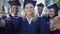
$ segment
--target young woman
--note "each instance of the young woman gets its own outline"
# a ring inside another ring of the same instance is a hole
[[[48,7],[49,8],[48,15],[48,19],[49,19],[48,23],[50,23],[50,25],[54,23],[53,20],[57,15],[58,17],[58,8],[56,4],[54,4]],[[60,32],[60,30],[57,29],[53,27],[52,29],[52,25],[50,29],[50,34],[59,34]]]
[[[36,3],[36,1],[25,1],[24,4],[24,12],[22,26],[21,24],[21,29],[20,34],[38,34],[38,24],[37,19],[34,13],[35,11],[34,12],[34,7]]]

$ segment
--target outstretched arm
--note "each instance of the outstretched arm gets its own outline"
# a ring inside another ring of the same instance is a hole
[[[5,21],[1,19],[0,22],[0,27],[5,27]]]

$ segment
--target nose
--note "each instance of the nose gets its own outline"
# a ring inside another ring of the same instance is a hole
[[[31,8],[30,8],[27,10],[31,12]]]

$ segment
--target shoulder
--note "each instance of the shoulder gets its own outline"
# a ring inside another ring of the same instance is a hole
[[[43,18],[47,18],[44,14],[43,17]]]
[[[23,18],[19,16],[16,17],[21,21],[23,20]]]

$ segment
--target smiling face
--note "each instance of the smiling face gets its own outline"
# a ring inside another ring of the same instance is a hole
[[[18,11],[18,6],[14,5],[11,7],[11,12],[15,15],[17,15]]]
[[[50,18],[53,18],[55,15],[55,11],[52,7],[51,10],[50,8],[48,14]]]
[[[43,8],[42,7],[38,7],[38,13],[41,14],[42,14],[43,10]]]
[[[25,10],[27,15],[32,15],[34,10],[34,6],[30,3],[25,6]]]

